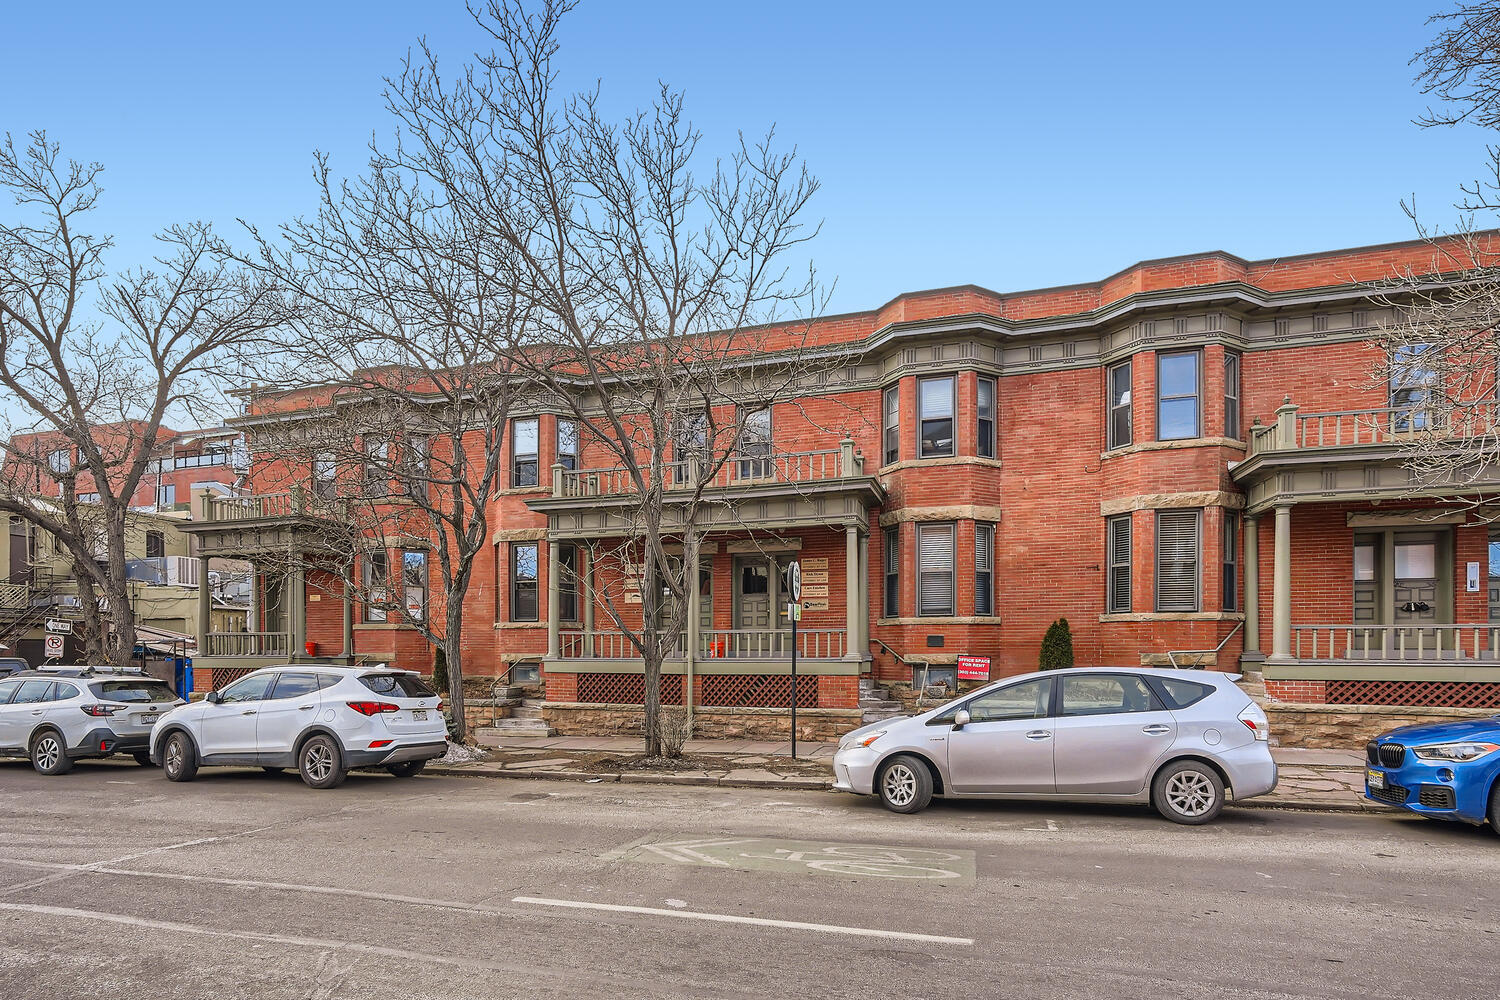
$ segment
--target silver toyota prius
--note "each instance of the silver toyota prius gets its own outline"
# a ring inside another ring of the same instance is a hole
[[[1168,819],[1189,825],[1213,821],[1229,797],[1237,801],[1269,793],[1277,785],[1277,767],[1269,751],[1267,720],[1263,710],[1233,683],[1237,675],[1212,672],[1116,668],[1079,668],[1021,675],[996,682],[926,713],[867,725],[844,736],[834,760],[835,790],[878,796],[887,808],[903,814],[926,808],[934,794],[952,798],[1040,798],[1149,804]]]

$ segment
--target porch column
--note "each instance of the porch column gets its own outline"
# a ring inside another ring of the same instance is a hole
[[[352,660],[355,654],[354,637],[354,604],[353,595],[354,587],[352,581],[346,580],[343,584],[342,615],[343,656]]]
[[[291,575],[291,591],[290,604],[292,632],[291,641],[293,647],[291,651],[292,656],[302,655],[307,638],[306,579],[304,567],[300,563]]]
[[[687,590],[687,608],[684,695],[684,703],[690,725],[692,720],[694,671],[696,658],[699,654],[701,601],[699,582],[699,545],[693,545],[691,557],[684,568],[684,585]]]
[[[198,601],[197,605],[198,649],[200,655],[206,655],[208,651],[208,638],[211,628],[211,586],[209,576],[209,559],[201,555],[198,559]]]
[[[585,563],[583,570],[584,586],[580,588],[579,600],[583,602],[583,625],[585,633],[584,655],[592,655],[592,635],[595,623],[595,604],[594,599],[595,569],[593,555],[586,546],[580,546],[579,560]]]
[[[262,577],[259,568],[252,564],[250,576],[251,591],[250,598],[250,604],[247,614],[247,621],[246,632],[264,631],[264,619],[262,607],[263,594]]]
[[[1284,660],[1291,657],[1291,542],[1290,523],[1291,507],[1286,504],[1275,507],[1274,520],[1273,604],[1273,641],[1272,658]]]
[[[859,583],[860,546],[857,528],[851,524],[846,527],[845,575],[846,579],[846,647],[845,660],[859,661],[861,657],[857,647],[860,620],[859,605],[860,588]]]
[[[868,587],[869,577],[868,570],[869,538],[866,534],[859,537],[859,558],[858,562],[859,582],[858,602],[859,606],[859,640],[857,651],[861,660],[865,659],[868,654],[869,636],[869,592]]]
[[[557,540],[549,536],[547,540],[548,559],[547,608],[547,617],[548,657],[555,659],[560,656],[560,565]]]
[[[1244,536],[1243,545],[1245,633],[1243,647],[1244,658],[1260,658],[1260,624],[1258,600],[1259,587],[1258,550],[1258,516],[1247,516],[1243,523]]]

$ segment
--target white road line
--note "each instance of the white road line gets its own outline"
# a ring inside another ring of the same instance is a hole
[[[56,917],[74,921],[89,920],[184,934],[255,941],[332,951],[354,952],[400,959],[407,961],[511,972],[522,972],[522,967],[470,958],[453,958],[438,953],[418,952],[347,941],[301,937],[252,931],[223,930],[188,924],[137,917],[129,915],[36,904],[0,902],[0,909]]]
[[[63,879],[73,872],[102,870],[106,867],[177,849],[230,840],[252,835],[273,828],[268,826],[223,836],[207,837],[151,848],[114,858],[87,864],[58,866],[57,873],[37,879],[0,888],[0,896],[13,894]]]
[[[784,929],[909,941],[970,946],[974,944],[974,939],[928,934],[733,915],[580,901],[519,896],[512,899],[514,903],[553,907],[604,911],[769,927]]]

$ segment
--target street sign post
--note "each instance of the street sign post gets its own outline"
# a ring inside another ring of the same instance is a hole
[[[790,720],[791,736],[791,758],[797,759],[797,628],[801,615],[801,571],[800,562],[794,560],[788,568],[789,595],[792,601],[786,606],[791,623],[791,651],[790,660],[791,694]]]

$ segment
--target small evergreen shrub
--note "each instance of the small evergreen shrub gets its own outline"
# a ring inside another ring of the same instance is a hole
[[[1044,670],[1065,668],[1074,666],[1074,652],[1070,627],[1066,618],[1059,618],[1049,626],[1042,641],[1039,659],[1039,669]]]

